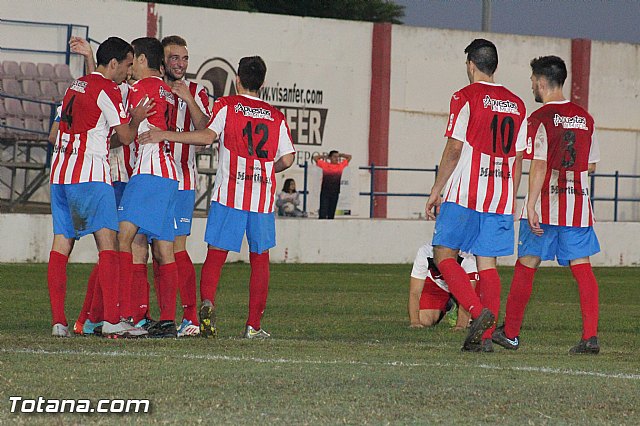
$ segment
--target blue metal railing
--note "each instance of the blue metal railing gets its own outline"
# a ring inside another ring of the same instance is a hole
[[[624,202],[640,202],[640,197],[619,197],[619,191],[620,179],[640,179],[640,175],[628,174],[623,174],[616,170],[614,173],[595,173],[590,175],[590,200],[595,211],[595,201],[606,202],[613,202],[613,220],[618,222],[619,203]],[[428,198],[430,193],[400,193],[375,191],[375,173],[383,171],[400,171],[423,172],[434,173],[434,181],[438,171],[438,165],[431,169],[423,168],[400,168],[370,165],[369,166],[359,167],[359,170],[366,170],[370,172],[370,188],[368,192],[360,192],[359,196],[369,196],[369,212],[370,218],[374,218],[374,213],[375,197],[413,197]],[[612,197],[595,197],[596,178],[609,179],[614,179],[614,192]],[[517,196],[516,198],[521,200],[525,198],[524,196]],[[523,176],[529,175],[527,172],[523,172]]]
[[[30,26],[42,26],[66,28],[67,34],[66,40],[69,40],[75,28],[84,29],[85,31],[85,36],[84,38],[92,42],[97,42],[89,37],[89,28],[87,25],[62,23],[40,22],[20,20],[0,19],[0,24],[4,24]],[[0,46],[0,51],[22,53],[32,53],[56,55],[64,55],[66,64],[69,65],[72,53],[69,46],[67,43],[65,50],[49,50],[39,49],[21,48]]]

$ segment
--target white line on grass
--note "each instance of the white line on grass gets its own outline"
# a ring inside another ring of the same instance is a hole
[[[382,366],[403,367],[457,367],[461,364],[434,362],[436,363],[407,363],[402,361],[384,362],[377,363],[360,361],[326,360],[301,360],[281,358],[266,358],[244,357],[204,354],[205,355],[187,354],[180,355],[149,352],[107,351],[49,350],[25,348],[21,349],[1,348],[0,353],[43,355],[72,355],[118,357],[167,357],[197,360],[243,362],[249,361],[259,363],[286,364],[340,365]],[[516,371],[571,376],[585,376],[633,380],[640,380],[640,374],[616,373],[605,373],[592,371],[526,366],[500,366],[485,364],[472,365],[467,364],[463,366],[491,370]]]

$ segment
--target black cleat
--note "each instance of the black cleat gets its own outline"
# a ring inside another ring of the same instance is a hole
[[[509,339],[506,335],[504,329],[504,324],[499,327],[497,327],[492,336],[492,341],[506,349],[513,350],[517,350],[519,347],[519,335],[512,339]]]
[[[467,352],[481,352],[490,353],[494,352],[493,345],[491,339],[487,338],[482,340],[482,343],[471,343],[462,347],[460,351]]]
[[[469,327],[468,332],[463,344],[463,350],[467,350],[475,345],[480,346],[483,333],[495,324],[495,317],[489,309],[483,308],[480,315],[472,321]]]
[[[174,321],[168,320],[162,320],[158,321],[148,328],[148,338],[177,338],[177,331],[176,326]]]
[[[199,312],[200,330],[200,336],[207,338],[216,338],[218,331],[216,327],[216,316],[214,307],[209,300],[205,300],[202,305]]]
[[[582,354],[586,354],[595,355],[599,353],[600,349],[598,338],[594,336],[587,339],[583,339],[575,346],[570,349],[569,352],[570,355]]]

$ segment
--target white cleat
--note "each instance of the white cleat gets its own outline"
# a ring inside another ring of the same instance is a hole
[[[148,334],[146,330],[133,326],[129,323],[125,321],[121,321],[115,324],[110,323],[105,321],[102,326],[102,336],[109,338],[133,338],[144,337]]]
[[[245,331],[243,335],[243,338],[250,339],[267,339],[271,337],[271,335],[263,329],[259,329],[257,330],[252,327],[253,326],[247,325]]]
[[[70,332],[69,334],[68,326],[66,326],[60,323],[57,323],[53,325],[52,330],[52,336],[57,337],[70,337]]]
[[[177,331],[177,337],[185,337],[198,336],[200,333],[200,327],[193,324],[191,320],[184,319],[183,320],[179,327]]]

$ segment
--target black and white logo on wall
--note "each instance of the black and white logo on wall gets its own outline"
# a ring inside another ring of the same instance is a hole
[[[329,109],[322,107],[325,100],[323,90],[301,87],[296,83],[290,84],[282,84],[277,79],[275,85],[264,85],[259,92],[260,98],[281,110],[287,119],[294,144],[311,146],[318,150],[322,147],[326,121]],[[187,74],[187,79],[198,82],[204,86],[215,98],[236,94],[236,71],[229,61],[222,58],[216,57],[205,61],[195,74]]]

